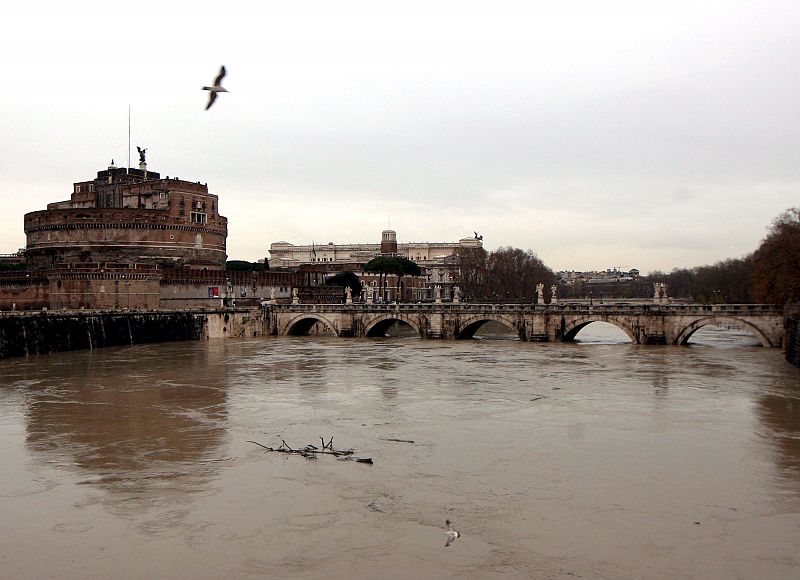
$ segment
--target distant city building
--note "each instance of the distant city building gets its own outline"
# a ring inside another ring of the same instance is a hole
[[[356,263],[364,263],[381,254],[403,256],[422,266],[432,265],[440,263],[453,256],[459,248],[479,248],[483,245],[481,240],[474,238],[463,238],[457,242],[424,242],[398,243],[395,230],[383,230],[380,243],[336,244],[332,242],[325,244],[296,245],[283,241],[275,242],[270,245],[270,254],[269,263],[271,268],[296,268],[303,264],[326,263],[330,262],[343,264]]]
[[[569,285],[580,284],[606,284],[618,282],[630,282],[639,278],[639,270],[634,268],[626,272],[622,271],[617,268],[612,268],[604,271],[590,271],[586,272],[566,271],[560,271],[556,273],[558,279],[561,284]]]
[[[558,295],[564,299],[599,299],[602,303],[602,299],[646,299],[652,297],[652,287],[649,282],[643,282],[638,269],[633,268],[627,271],[615,267],[602,271],[560,271],[556,273],[559,284]]]
[[[218,213],[218,195],[209,193],[206,184],[167,177],[162,178],[159,173],[149,171],[143,161],[137,169],[117,168],[113,162],[107,169],[98,172],[96,179],[74,183],[70,200],[49,203],[46,210],[25,214],[24,225],[27,240],[26,257],[31,268],[50,268],[67,264],[110,262],[119,262],[221,270],[225,268],[226,254],[227,219]]]
[[[357,273],[365,287],[365,292],[375,291],[379,300],[420,300],[431,299],[434,285],[440,285],[445,296],[456,282],[452,277],[452,259],[460,249],[483,248],[482,239],[465,237],[456,242],[422,242],[398,243],[395,230],[383,230],[380,243],[338,244],[331,242],[324,244],[296,245],[283,241],[275,242],[270,245],[269,265],[271,270],[280,269],[295,270],[306,273],[308,284],[323,283],[325,277],[339,271],[348,270]],[[424,274],[417,279],[390,277],[388,284],[382,291],[377,289],[379,276],[363,272],[363,266],[372,259],[380,255],[401,256],[418,263]],[[309,275],[313,272],[319,272],[319,276],[315,278]]]

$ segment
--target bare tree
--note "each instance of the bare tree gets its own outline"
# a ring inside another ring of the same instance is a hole
[[[488,274],[487,278],[492,288],[492,299],[501,302],[536,302],[536,286],[540,283],[544,284],[548,295],[550,287],[556,280],[555,274],[531,250],[525,251],[518,248],[502,247],[490,253],[488,259]]]
[[[453,255],[448,258],[448,268],[451,279],[457,281],[465,301],[478,301],[486,299],[487,253],[482,247],[459,247]]]
[[[780,304],[800,301],[800,208],[791,208],[779,216],[773,223],[767,236],[753,255],[755,267],[754,278],[754,297],[759,302]]]

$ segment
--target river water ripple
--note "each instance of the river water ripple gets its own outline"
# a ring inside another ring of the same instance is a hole
[[[600,333],[577,344],[535,344],[506,340],[426,341],[410,338],[361,340],[320,337],[291,337],[143,345],[0,361],[0,536],[2,577],[11,578],[636,578],[798,578],[800,567],[800,371],[786,363],[779,351],[760,348],[748,337],[720,331],[689,347],[640,347]],[[374,460],[373,466],[323,456],[315,460],[265,451],[248,439],[270,446],[320,444],[320,437]],[[453,545],[445,549],[445,519],[463,533]]]

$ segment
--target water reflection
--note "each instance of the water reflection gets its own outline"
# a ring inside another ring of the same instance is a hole
[[[390,338],[402,338],[406,339],[415,338],[419,338],[419,333],[409,324],[400,320],[394,320],[392,321],[387,321],[387,327],[376,331],[379,333],[383,332],[385,337]]]
[[[761,347],[761,342],[752,334],[743,328],[732,324],[726,325],[717,325],[712,324],[701,327],[689,338],[688,345],[714,346],[720,348]]]
[[[226,437],[227,391],[220,364],[220,351],[216,349],[189,349],[172,344],[58,354],[52,364],[38,365],[28,359],[7,369],[3,384],[12,387],[35,377],[36,385],[26,389],[26,445],[41,461],[78,472],[79,482],[114,490],[147,489],[166,481],[174,487],[178,481],[191,487],[201,486],[216,469],[213,464]]]
[[[671,367],[671,360],[675,355],[666,349],[654,349],[654,351],[649,353],[648,362],[649,362],[647,371],[651,378],[651,384],[654,398],[658,401],[666,398],[669,392],[669,378]]]
[[[511,340],[509,341],[519,340],[519,337],[516,331],[512,328],[506,325],[496,321],[489,320],[478,327],[473,336],[474,339],[483,340]]]
[[[591,344],[621,344],[632,343],[631,339],[622,329],[612,324],[601,321],[595,321],[588,324],[577,333],[575,340],[577,342]]]
[[[787,394],[762,395],[757,402],[757,411],[764,435],[776,451],[776,463],[780,473],[788,485],[796,494],[800,496],[800,401],[795,394]]]

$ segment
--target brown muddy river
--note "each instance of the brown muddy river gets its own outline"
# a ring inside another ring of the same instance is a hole
[[[356,578],[800,578],[800,370],[786,363],[780,351],[760,348],[749,336],[722,330],[700,331],[689,347],[634,346],[592,323],[574,344],[520,343],[512,340],[430,341],[406,338],[360,340],[319,337],[291,337],[143,345],[0,361],[0,576],[4,578]],[[322,456],[315,460],[267,451],[255,444],[321,447],[320,436],[375,462],[371,465]],[[445,549],[447,518],[463,535]]]

